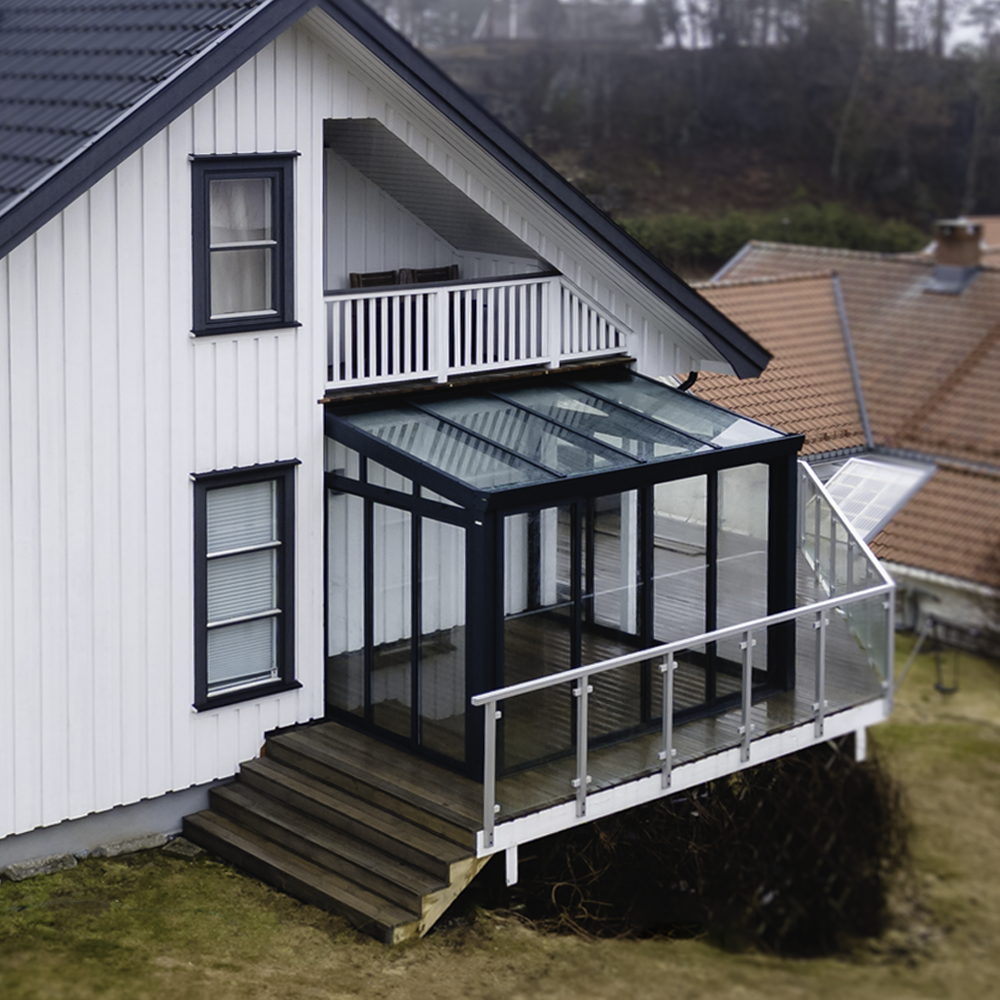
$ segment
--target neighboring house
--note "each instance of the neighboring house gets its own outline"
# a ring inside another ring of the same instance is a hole
[[[962,220],[941,224],[931,254],[889,255],[751,242],[701,292],[776,356],[760,380],[745,383],[714,374],[700,379],[696,391],[707,398],[774,425],[806,434],[804,449],[825,479],[850,456],[868,457],[843,500],[853,502],[876,489],[877,467],[896,470],[897,495],[882,482],[880,500],[888,503],[871,544],[897,580],[898,623],[919,628],[927,615],[975,632],[996,624],[1000,569],[1000,270],[990,264],[983,225],[995,220]],[[908,481],[914,467],[932,474]]]
[[[889,712],[893,584],[832,510],[820,485],[795,457],[802,440],[667,387],[659,377],[696,369],[758,376],[769,355],[750,337],[648,255],[357,0],[120,3],[96,0],[43,8],[0,0],[0,470],[0,864],[181,826],[187,835],[305,899],[340,911],[386,941],[424,932],[491,854],[502,850],[514,879],[518,844],[825,740],[863,731]]]
[[[592,3],[585,0],[565,3],[558,0],[488,0],[472,34],[473,41],[543,40],[571,43],[609,43],[651,47],[659,41],[655,27],[645,4],[616,4]]]

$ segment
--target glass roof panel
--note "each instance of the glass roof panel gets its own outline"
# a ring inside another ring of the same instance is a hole
[[[426,408],[441,416],[458,423],[515,454],[563,475],[577,475],[634,465],[636,460],[543,419],[503,399],[490,396],[470,396],[425,403]]]
[[[408,407],[397,407],[343,417],[344,421],[414,458],[476,489],[490,490],[548,481],[556,477],[514,455],[480,440],[430,414]]]
[[[589,390],[600,396],[637,411],[655,420],[721,448],[778,439],[785,436],[780,432],[666,386],[626,373],[624,377],[593,379],[573,384],[585,391]]]
[[[924,484],[934,471],[934,466],[907,465],[851,457],[826,483],[829,493],[864,540],[868,543],[895,516]]]
[[[679,433],[660,423],[616,406],[586,391],[584,382],[578,389],[568,385],[550,385],[526,388],[502,393],[503,397],[513,400],[594,440],[620,449],[645,461],[711,450],[709,445]]]

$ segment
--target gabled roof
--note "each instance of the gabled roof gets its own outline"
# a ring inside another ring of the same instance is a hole
[[[838,308],[834,276],[829,271],[799,276],[704,285],[701,292],[775,356],[765,372],[755,381],[740,381],[731,376],[703,372],[693,392],[716,403],[805,436],[803,455],[862,449],[866,443],[864,424],[852,374],[851,361]]]
[[[1000,271],[984,268],[960,295],[933,294],[924,290],[935,264],[931,259],[779,244],[754,243],[723,273],[726,282],[814,273],[818,269],[834,269],[839,278],[875,444],[882,447],[938,455],[977,463],[1000,464],[1000,408],[996,404],[1000,375]]]
[[[316,7],[325,12],[624,269],[691,323],[742,377],[757,375],[768,362],[768,353],[635,242],[408,43],[361,0],[88,0],[0,0],[0,256],[13,248],[291,24]],[[36,142],[25,147],[17,139],[31,134]]]
[[[1000,277],[1000,272],[984,266],[960,295],[941,295],[924,291],[935,261],[920,255],[891,255],[752,242],[722,272],[725,282],[715,291],[707,287],[702,290],[775,353],[776,359],[760,381],[773,389],[765,401],[746,383],[728,386],[725,403],[738,411],[792,430],[792,423],[777,416],[790,408],[784,394],[797,400],[802,394],[783,357],[800,357],[811,350],[796,342],[795,329],[804,338],[823,337],[804,301],[772,298],[768,305],[774,312],[759,319],[751,312],[764,306],[761,289],[812,288],[818,296],[816,269],[831,269],[839,280],[876,452],[934,460],[938,471],[872,542],[875,553],[888,560],[993,587],[1000,586]],[[831,437],[840,423],[834,407],[816,414]],[[704,375],[695,388],[714,384]]]

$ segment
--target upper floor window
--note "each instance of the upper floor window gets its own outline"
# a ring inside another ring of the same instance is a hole
[[[293,278],[293,155],[204,156],[193,160],[193,252],[194,332],[200,334],[252,330],[294,325]]]

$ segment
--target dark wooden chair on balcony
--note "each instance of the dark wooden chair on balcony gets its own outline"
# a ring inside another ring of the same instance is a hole
[[[399,284],[418,284],[457,281],[459,277],[459,264],[450,264],[437,267],[425,268],[402,268],[399,272]]]
[[[387,270],[374,272],[350,272],[349,277],[351,288],[368,288],[397,285],[404,282],[400,281],[400,270]]]

